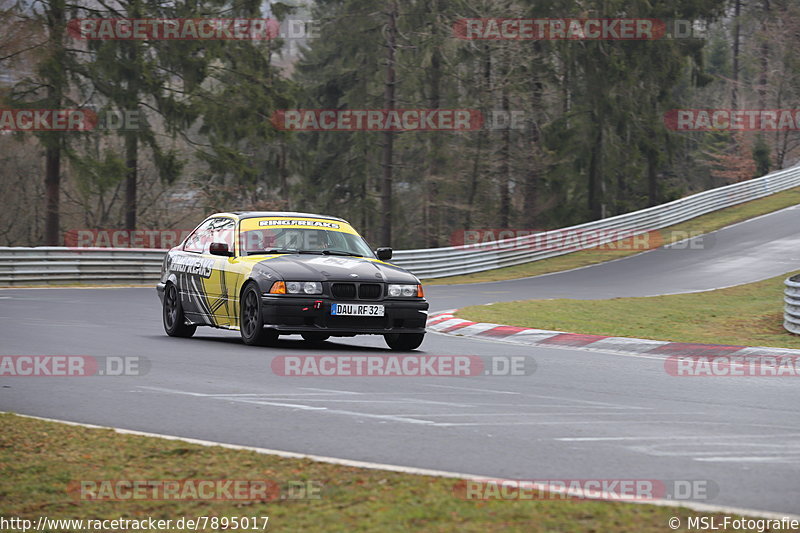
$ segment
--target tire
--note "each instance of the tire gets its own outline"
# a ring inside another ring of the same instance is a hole
[[[386,343],[392,350],[401,351],[410,351],[419,347],[424,339],[424,333],[395,333],[391,334],[385,334],[384,337]]]
[[[278,340],[278,335],[276,331],[272,329],[264,328],[262,312],[262,306],[261,297],[256,285],[253,283],[248,283],[243,290],[240,305],[240,332],[243,342],[248,345],[265,346],[274,344]]]
[[[301,335],[304,340],[310,342],[321,342],[326,341],[331,336],[323,333],[302,333]]]
[[[190,337],[195,333],[197,326],[186,324],[186,318],[182,308],[179,291],[174,284],[168,283],[165,287],[162,308],[162,316],[164,328],[166,332],[169,336],[186,338]]]

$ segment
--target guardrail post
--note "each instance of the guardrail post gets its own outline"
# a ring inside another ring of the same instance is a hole
[[[784,328],[788,331],[794,334],[800,335],[800,273],[785,280],[784,300],[785,304],[784,309]]]

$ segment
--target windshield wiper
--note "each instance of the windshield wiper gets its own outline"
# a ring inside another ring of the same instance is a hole
[[[319,254],[323,252],[311,250],[287,249],[268,249],[270,250],[258,251],[252,251],[248,253],[248,255],[261,254]]]
[[[347,251],[339,250],[309,250],[289,249],[285,248],[281,249],[270,249],[262,251],[254,251],[248,252],[248,255],[265,254],[312,254],[335,255],[341,256],[364,257],[363,255]]]
[[[299,250],[293,249],[270,249],[261,251],[259,250],[253,251],[249,251],[247,255],[268,254],[288,254],[299,253]]]
[[[324,250],[321,252],[325,255],[338,255],[345,256],[360,257],[364,257],[363,255],[347,251],[337,250]]]

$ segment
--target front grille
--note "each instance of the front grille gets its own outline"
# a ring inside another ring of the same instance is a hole
[[[333,283],[331,288],[332,296],[336,298],[349,299],[355,299],[356,295],[356,288],[355,284],[351,283]]]
[[[378,284],[361,284],[358,291],[359,299],[370,300],[376,300],[381,298],[382,294],[382,285]]]
[[[383,285],[376,283],[347,283],[337,282],[331,284],[331,293],[334,298],[341,299],[354,300],[357,298],[363,300],[380,300],[383,295]]]

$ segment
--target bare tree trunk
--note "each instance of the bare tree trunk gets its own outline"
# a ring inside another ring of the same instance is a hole
[[[381,240],[381,246],[391,246],[392,238],[392,194],[393,172],[393,148],[394,132],[388,130],[384,135],[383,156],[382,160],[383,168],[383,177],[381,185],[381,207],[382,211]],[[395,62],[397,31],[396,23],[397,13],[397,5],[395,1],[391,0],[389,6],[387,33],[387,65],[384,98],[384,107],[386,111],[395,109],[395,85],[396,81]]]
[[[770,0],[763,0],[763,11],[761,23],[761,33],[762,43],[760,47],[759,67],[760,65],[758,91],[758,107],[763,110],[767,108],[767,90],[769,78],[769,57],[770,47],[768,38],[769,32]],[[768,151],[763,158],[756,156],[757,175],[763,175],[770,171],[770,156],[771,149],[765,139],[762,131],[759,131],[756,138],[755,145],[759,150],[764,149]]]
[[[125,228],[129,230],[136,230],[137,216],[137,188],[138,170],[137,166],[138,158],[138,140],[135,132],[127,132],[125,138],[126,167],[127,167],[125,194]]]
[[[759,109],[766,109],[767,105],[766,98],[767,100],[768,75],[769,71],[769,55],[770,47],[768,38],[769,32],[768,22],[770,13],[770,4],[769,0],[763,0],[763,12],[761,24],[762,42],[760,49],[759,65],[760,65],[758,89],[758,103]]]
[[[45,178],[45,201],[46,207],[45,230],[45,245],[50,246],[58,246],[60,242],[59,227],[60,229],[60,154],[61,150],[60,141],[56,136],[51,142],[55,145],[46,147]]]
[[[288,176],[289,178],[287,148],[285,141],[281,140],[279,145],[278,166],[283,209],[291,209],[290,205],[291,201],[289,191]]]
[[[739,72],[740,38],[740,26],[741,0],[735,0],[734,6],[734,25],[733,48],[733,53],[732,78],[733,80],[731,92],[731,107],[734,109],[738,109],[738,94]]]
[[[60,200],[61,162],[62,138],[57,132],[43,135],[42,139],[46,148],[45,163],[45,245],[56,246],[60,244]],[[53,0],[46,4],[49,8],[47,15],[47,23],[50,34],[51,45],[54,51],[50,61],[63,69],[64,55],[63,35],[65,24],[65,0]],[[54,109],[61,109],[63,102],[64,80],[63,73],[59,71],[47,75],[48,88],[47,93],[48,104]]]
[[[543,70],[541,58],[541,44],[534,40],[533,47],[531,102],[532,115],[528,127],[530,152],[529,161],[529,168],[525,178],[522,222],[527,228],[531,228],[535,223],[537,215],[537,209],[541,163],[540,158],[542,152],[539,145],[541,141],[541,130],[536,116],[541,108],[541,103],[544,87],[539,74]]]
[[[129,230],[135,230],[137,222],[137,195],[138,173],[138,137],[135,131],[125,133],[125,154],[127,170],[125,188],[125,228]],[[136,72],[127,82],[126,110],[134,115],[138,112],[139,88],[140,79]],[[138,46],[136,42],[127,42],[127,54],[130,65],[138,65]],[[134,1],[129,9],[129,13],[132,18],[141,18],[141,7],[139,1]]]
[[[481,157],[483,152],[483,147],[487,134],[485,126],[479,130],[475,155],[473,161],[473,165],[467,198],[467,207],[464,219],[464,229],[470,229],[473,221],[472,216],[478,187]],[[488,44],[484,44],[483,78],[485,87],[480,89],[480,108],[485,109],[485,100],[484,96],[492,91],[491,80],[491,71],[492,67],[491,56],[491,50]]]
[[[509,228],[511,223],[511,190],[510,145],[510,124],[506,123],[505,127],[502,131],[502,137],[500,155],[501,158],[499,175],[500,183],[500,201],[499,222],[500,228]],[[502,101],[502,109],[506,117],[510,117],[509,100],[507,87],[504,86],[502,90],[501,103]],[[508,58],[504,58],[505,63]]]
[[[592,123],[596,125],[596,133],[594,141],[592,145],[588,173],[588,206],[591,217],[595,220],[599,219],[603,217],[602,197],[602,172],[601,160],[603,149],[602,123],[594,113],[592,115]]]
[[[656,161],[657,155],[651,151],[648,151],[647,156],[647,170],[648,192],[648,206],[654,206],[658,204],[658,190]]]
[[[439,202],[439,187],[438,180],[442,173],[443,162],[442,145],[442,135],[430,135],[430,160],[426,201],[427,222],[426,226],[427,240],[427,247],[439,247],[441,211],[442,207]],[[441,105],[441,51],[438,44],[438,40],[434,38],[434,47],[431,60],[430,75],[430,105],[431,109],[439,109]],[[433,0],[434,15],[438,14],[438,0]],[[437,32],[438,22],[436,17],[433,31]]]

